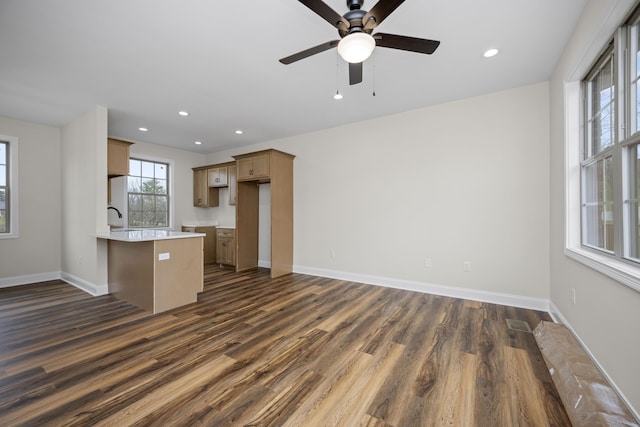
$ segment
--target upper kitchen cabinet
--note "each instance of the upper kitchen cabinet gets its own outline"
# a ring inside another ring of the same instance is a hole
[[[267,150],[239,156],[235,156],[237,168],[237,181],[245,181],[268,180],[270,176],[270,162],[272,154],[275,150]]]
[[[129,163],[130,147],[132,143],[124,141],[108,138],[108,177],[111,178],[121,176],[127,176],[129,173]]]
[[[228,187],[228,166],[220,166],[218,167],[213,167],[208,170],[208,187]]]
[[[209,167],[205,167],[193,168],[193,207],[215,207],[219,206],[219,188],[215,187],[209,187],[208,172]]]

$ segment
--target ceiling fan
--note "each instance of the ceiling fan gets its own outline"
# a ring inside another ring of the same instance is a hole
[[[341,16],[322,0],[298,0],[337,29],[341,39],[327,42],[299,52],[279,60],[282,64],[289,64],[333,48],[337,46],[339,54],[349,65],[349,84],[353,85],[362,82],[362,64],[371,54],[376,46],[403,50],[426,54],[431,54],[436,50],[440,43],[439,41],[382,33],[371,34],[373,30],[399,6],[405,0],[379,0],[369,12],[361,9],[365,0],[345,0],[350,11]]]

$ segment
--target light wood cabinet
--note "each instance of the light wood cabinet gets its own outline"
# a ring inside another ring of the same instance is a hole
[[[204,264],[217,263],[216,254],[216,227],[212,226],[198,226],[194,227],[190,226],[182,226],[182,232],[203,233],[207,235],[203,238]]]
[[[111,178],[119,176],[125,176],[129,174],[129,167],[130,147],[132,143],[124,141],[108,138],[108,177]]]
[[[270,177],[270,167],[271,151],[268,150],[264,152],[259,152],[244,156],[233,156],[236,158],[237,172],[237,181],[249,181],[267,179]]]
[[[225,167],[217,167],[208,169],[208,187],[228,187],[228,167],[224,166]]]
[[[236,156],[237,173],[236,238],[236,272],[258,267],[259,211],[259,183],[270,183],[270,194],[271,274],[272,279],[292,272],[293,260],[293,161],[295,156],[273,149]]]
[[[216,228],[216,251],[217,263],[226,265],[235,266],[236,262],[235,235],[235,230],[227,228]]]
[[[193,168],[193,207],[217,207],[219,204],[219,189],[216,187],[209,187],[208,182],[208,168]]]
[[[228,184],[229,192],[229,205],[236,205],[237,197],[237,178],[236,174],[237,168],[235,164],[228,167],[228,178],[229,186]]]

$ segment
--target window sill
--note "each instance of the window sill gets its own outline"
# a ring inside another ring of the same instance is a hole
[[[640,292],[640,267],[632,265],[623,261],[609,257],[603,254],[583,248],[565,248],[565,255],[615,280],[628,286],[636,291]]]

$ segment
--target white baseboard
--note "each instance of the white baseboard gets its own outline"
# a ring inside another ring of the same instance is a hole
[[[258,262],[258,266],[264,268],[271,268],[271,261],[259,260]]]
[[[601,372],[618,395],[621,398],[637,420],[640,420],[640,413],[633,407],[629,401],[596,358],[573,328],[566,318],[552,301],[550,301],[550,305],[549,312],[556,322],[564,324],[570,331]]]
[[[4,288],[35,283],[49,281],[53,280],[57,280],[61,278],[61,272],[57,271],[53,272],[42,273],[30,275],[18,276],[6,278],[0,278],[0,288]]]
[[[99,285],[92,283],[71,274],[62,271],[60,278],[62,280],[90,294],[94,296],[99,296],[108,294],[108,284]]]
[[[549,310],[549,300],[541,298],[536,298],[486,291],[463,288],[398,279],[379,276],[365,275],[339,271],[294,265],[293,270],[297,273],[350,281],[405,290],[471,300],[524,308],[548,312]]]

